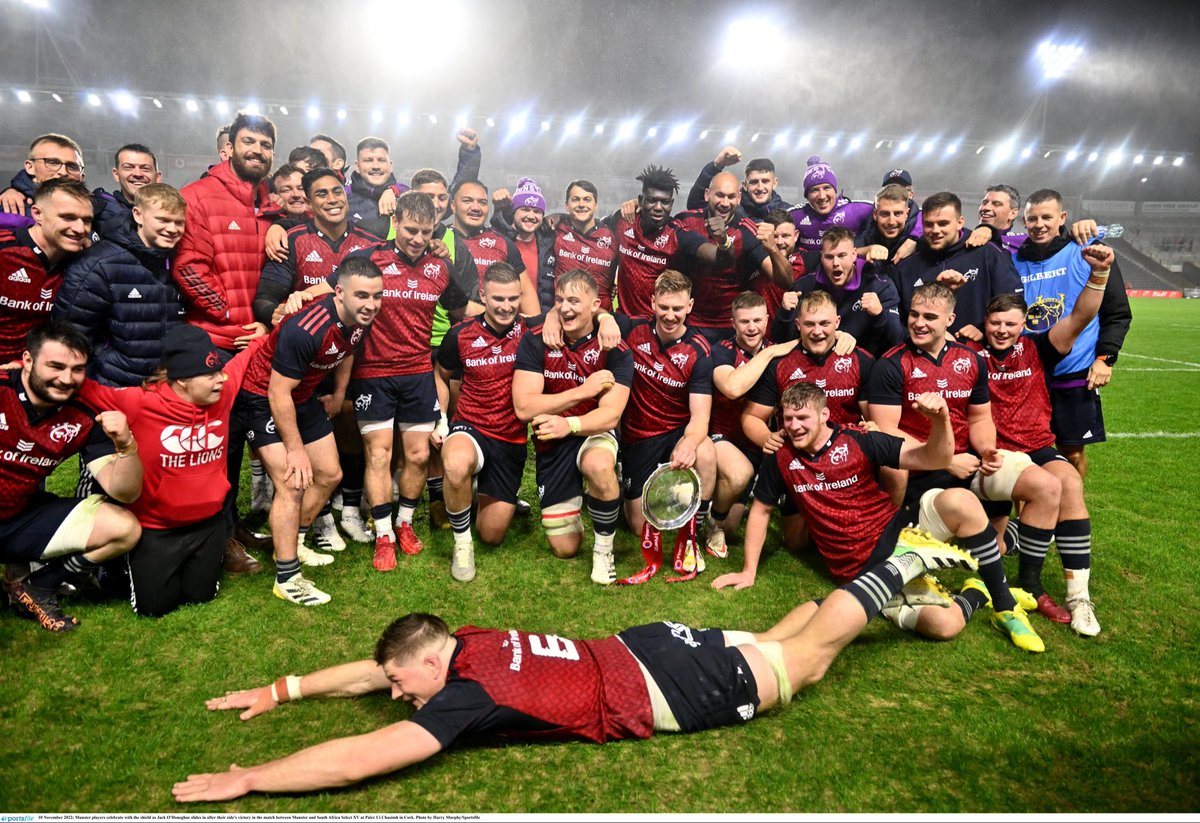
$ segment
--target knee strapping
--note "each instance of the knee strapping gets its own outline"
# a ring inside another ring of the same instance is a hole
[[[995,501],[1011,500],[1014,488],[1024,470],[1033,464],[1029,454],[1005,450],[998,450],[1003,457],[1002,467],[992,475],[985,477],[980,473],[976,473],[971,483],[970,489],[978,498]]]
[[[581,533],[583,529],[582,519],[580,514],[582,505],[582,496],[576,496],[568,500],[542,509],[542,522],[545,533],[549,536],[565,535],[575,533]]]

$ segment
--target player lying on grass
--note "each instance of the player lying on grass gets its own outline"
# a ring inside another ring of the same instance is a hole
[[[374,657],[325,669],[301,677],[287,676],[268,686],[230,693],[205,703],[210,710],[240,709],[243,721],[302,697],[351,697],[384,690],[416,707],[410,718],[367,734],[331,740],[257,766],[190,776],[172,788],[178,802],[229,800],[251,792],[299,792],[346,785],[416,764],[470,735],[495,734],[534,739],[580,739],[598,742],[627,738],[647,738],[657,731],[690,732],[747,721],[759,712],[789,701],[794,692],[820,681],[836,656],[907,582],[931,569],[954,567],[976,569],[976,562],[963,552],[932,540],[918,544],[899,543],[896,553],[817,603],[803,603],[765,635],[694,629],[680,623],[663,622],[639,626],[600,640],[571,640],[560,636],[466,626],[453,633],[438,616],[411,613],[391,623],[377,643]]]

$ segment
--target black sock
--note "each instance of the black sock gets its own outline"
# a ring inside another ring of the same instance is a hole
[[[430,502],[440,501],[444,501],[443,486],[443,476],[427,478],[426,486],[428,493],[428,498]]]
[[[1011,517],[1006,525],[1004,537],[1008,556],[1011,556],[1019,552],[1020,543],[1019,538],[1020,521],[1015,517]]]
[[[977,589],[966,589],[958,594],[952,595],[952,599],[963,613],[965,621],[969,623],[974,612],[979,608],[986,604],[987,595]]]
[[[300,572],[300,563],[298,559],[294,559],[289,561],[276,560],[277,574],[277,582],[283,583]]]
[[[341,457],[341,462],[343,473],[342,493],[344,507],[354,509],[361,507],[361,501],[365,468],[365,460],[363,454],[348,454]]]
[[[1016,604],[1008,586],[996,539],[996,533],[989,524],[981,533],[961,539],[965,548],[978,562],[978,571],[992,599],[994,611],[1001,612],[1011,610]]]
[[[332,500],[330,497],[325,503],[321,510],[319,511],[317,519],[319,519],[332,514]]]
[[[1092,533],[1090,519],[1061,521],[1056,528],[1056,541],[1064,570],[1077,570],[1090,569]]]
[[[390,521],[392,516],[392,504],[388,503],[384,503],[376,506],[371,506],[371,515],[377,522],[386,519]]]
[[[93,562],[84,557],[82,553],[78,553],[63,559],[54,559],[41,568],[31,573],[25,580],[28,584],[38,589],[52,592],[57,590],[70,574],[84,574],[92,572],[99,568],[99,564]]]
[[[589,495],[586,498],[586,504],[596,535],[611,535],[615,534],[621,503],[620,497],[610,501],[599,500]]]
[[[447,510],[447,515],[454,533],[458,534],[470,532],[471,522],[471,508],[469,507],[460,511],[451,511]]]
[[[868,621],[875,617],[889,600],[903,588],[904,582],[900,564],[921,561],[914,555],[899,555],[877,565],[840,588],[854,596],[866,614]]]
[[[1019,552],[1018,585],[1036,598],[1041,596],[1044,592],[1041,580],[1044,565],[1050,542],[1055,534],[1050,530],[1034,527],[1026,523],[1019,523]]]
[[[711,511],[711,517],[716,523],[723,524],[729,514],[729,510],[719,511],[714,508]]]

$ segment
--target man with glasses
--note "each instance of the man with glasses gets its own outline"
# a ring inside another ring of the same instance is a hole
[[[9,188],[0,194],[0,228],[26,228],[33,225],[32,210],[34,199],[34,192],[38,185],[52,179],[64,177],[80,181],[84,180],[84,167],[81,148],[73,139],[61,134],[47,133],[36,138],[31,144],[23,170],[17,173],[12,180]]]

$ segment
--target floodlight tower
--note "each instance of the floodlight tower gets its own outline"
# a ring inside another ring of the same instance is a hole
[[[1051,89],[1055,83],[1065,78],[1084,55],[1084,47],[1076,43],[1056,43],[1050,40],[1045,40],[1039,44],[1035,52],[1035,59],[1041,67],[1043,91],[1040,99],[1042,114],[1039,135],[1039,143],[1045,143],[1045,137],[1049,95]]]

